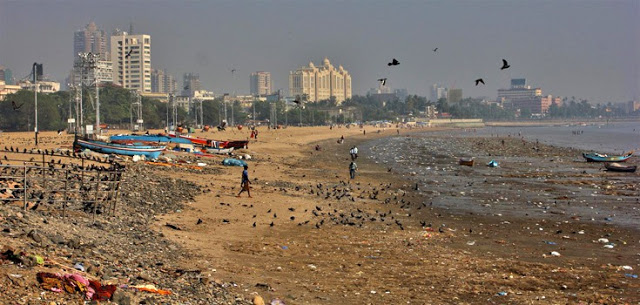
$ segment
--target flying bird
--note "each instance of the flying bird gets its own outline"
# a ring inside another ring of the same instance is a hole
[[[484,85],[485,84],[482,78],[477,79],[475,81],[475,85],[478,86],[480,82],[481,83]]]
[[[13,110],[15,111],[21,108],[24,104],[25,103],[23,103],[18,106],[15,101],[10,102],[12,103]]]
[[[433,48],[433,52],[436,52],[438,50],[437,46],[434,50]]]
[[[501,70],[503,70],[509,68],[510,66],[506,60],[504,59],[502,59],[503,65],[501,68]]]
[[[231,69],[231,73],[234,74],[236,71],[236,69]]]
[[[381,78],[377,80],[382,83],[380,84],[383,86],[385,86],[387,78]]]
[[[133,49],[130,49],[125,56],[125,58],[129,58],[131,55],[133,51]]]
[[[400,64],[398,60],[394,58],[393,58],[392,62],[388,63],[388,66],[395,66]]]

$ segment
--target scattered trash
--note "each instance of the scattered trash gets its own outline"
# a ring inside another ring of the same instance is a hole
[[[552,241],[544,241],[546,244],[551,245],[557,245],[557,243]]]
[[[627,265],[619,267],[623,270],[632,270],[634,269],[630,266]]]
[[[271,299],[270,305],[285,305],[285,302],[282,300],[277,298],[272,300]]]
[[[84,263],[79,262],[75,264],[74,263],[74,268],[80,271],[85,272],[85,268],[83,264]]]
[[[487,162],[487,166],[492,167],[498,167],[498,163],[494,160],[491,160],[488,164]]]
[[[598,241],[600,243],[609,243],[609,240],[606,238],[599,238]]]
[[[636,274],[625,273],[625,276],[628,277],[636,279],[638,278],[638,275]]]
[[[475,240],[473,241],[468,241],[466,244],[470,246],[471,246],[475,245],[476,241]]]
[[[614,247],[614,245],[612,244],[608,244],[603,246],[605,247],[603,248],[613,249]]]
[[[558,257],[562,255],[560,253],[556,251],[553,251],[549,253],[553,256],[554,256]]]
[[[182,230],[181,228],[175,225],[168,223],[167,223],[164,225],[172,229],[177,230]]]
[[[281,249],[286,250],[288,249],[288,246],[281,246]]]
[[[244,166],[248,164],[244,161],[232,158],[225,158],[222,162],[223,165],[228,166]]]
[[[509,293],[502,291],[500,292],[498,292],[497,295],[501,296],[505,296]]]
[[[155,285],[147,284],[149,285],[144,285],[128,286],[128,288],[132,288],[137,290],[142,291],[159,294],[162,295],[170,295],[171,291],[159,289],[154,286]]]

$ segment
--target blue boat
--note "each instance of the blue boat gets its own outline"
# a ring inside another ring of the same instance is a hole
[[[629,159],[633,154],[633,152],[630,152],[626,154],[621,156],[611,156],[606,154],[592,153],[583,153],[583,157],[588,161],[586,162],[623,162]]]
[[[110,137],[110,142],[118,144],[144,145],[149,145],[151,146],[161,144],[171,143],[184,144],[192,144],[188,139],[178,138],[174,138],[167,136],[157,134],[155,135],[115,135]]]
[[[84,139],[77,138],[74,143],[74,147],[83,149],[87,149],[101,153],[112,154],[110,153],[130,156],[141,155],[148,159],[157,159],[161,153],[165,150],[165,146],[139,146],[118,144]]]

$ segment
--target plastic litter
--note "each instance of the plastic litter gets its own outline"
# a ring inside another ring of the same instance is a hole
[[[638,278],[638,275],[636,274],[625,273],[625,276],[628,277],[636,279]]]
[[[85,267],[84,267],[83,263],[79,263],[81,262],[74,264],[74,268],[83,272],[85,271]]]
[[[225,158],[222,162],[223,165],[228,166],[244,166],[248,164],[244,161],[232,158]]]
[[[501,296],[505,296],[509,293],[502,291],[500,292],[498,292],[497,295]]]
[[[494,161],[496,160],[491,160],[488,164],[487,162],[487,166],[492,167],[498,167],[498,162]]]
[[[561,254],[560,253],[556,251],[553,251],[549,253],[553,256],[561,256]]]

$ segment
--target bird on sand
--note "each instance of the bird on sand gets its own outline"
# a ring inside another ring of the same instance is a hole
[[[274,226],[274,222],[271,222],[269,226],[272,227]]]
[[[386,84],[387,78],[381,78],[377,80],[382,83],[380,84],[383,86],[387,85]]]
[[[501,70],[503,70],[509,68],[510,66],[506,60],[504,59],[502,59],[503,65],[500,69]]]
[[[477,79],[475,81],[475,85],[478,86],[480,82],[481,83],[484,85],[485,84],[482,78]]]
[[[388,63],[388,66],[395,66],[400,64],[400,63],[397,59],[393,58],[392,61],[393,62]]]

